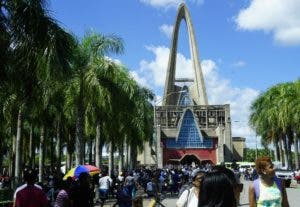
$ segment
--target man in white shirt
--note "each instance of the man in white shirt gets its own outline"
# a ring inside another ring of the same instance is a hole
[[[108,173],[103,173],[103,175],[99,180],[99,196],[101,201],[101,205],[103,205],[106,199],[107,201],[108,197],[108,196],[111,185],[112,187],[112,182],[113,182],[111,178],[106,174]]]

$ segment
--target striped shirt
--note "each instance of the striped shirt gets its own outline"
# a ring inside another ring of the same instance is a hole
[[[64,207],[64,201],[69,198],[68,194],[65,190],[61,189],[63,190],[60,190],[57,196],[54,207]]]

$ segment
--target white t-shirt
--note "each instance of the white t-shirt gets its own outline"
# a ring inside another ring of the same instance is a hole
[[[146,187],[147,191],[153,191],[153,185],[151,181],[147,183],[147,189]]]
[[[112,179],[108,176],[103,176],[105,177],[101,177],[99,180],[99,189],[109,189],[111,187],[112,183]]]
[[[195,187],[192,187],[189,191],[187,190],[184,191],[179,198],[176,203],[176,207],[184,207],[186,202],[188,202],[186,206],[189,207],[197,207],[198,205],[198,194],[196,197],[195,192]]]

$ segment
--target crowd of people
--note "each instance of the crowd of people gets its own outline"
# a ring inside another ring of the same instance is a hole
[[[234,207],[239,205],[240,194],[243,189],[243,185],[240,181],[240,173],[234,165],[231,170],[222,165],[215,166],[210,164],[199,166],[189,166],[187,165],[176,168],[154,169],[148,169],[144,167],[134,170],[118,172],[116,171],[108,175],[108,170],[103,168],[100,175],[91,176],[87,173],[81,173],[77,178],[69,177],[65,180],[57,175],[49,175],[47,178],[47,184],[35,184],[37,176],[36,171],[29,169],[25,170],[23,174],[25,183],[17,188],[14,194],[14,207],[47,207],[51,206],[58,207],[91,207],[96,204],[102,206],[106,203],[109,198],[115,201],[114,206],[126,207],[137,206],[141,206],[142,202],[137,200],[139,194],[152,198],[159,203],[159,198],[163,195],[178,197],[176,204],[177,207],[212,207],[216,206],[223,207]],[[274,167],[269,157],[262,157],[257,159],[255,168],[258,175],[258,179],[254,180],[249,189],[249,201],[250,207],[262,207],[266,206],[279,207],[287,207],[289,206],[284,183],[276,177]],[[155,205],[154,201],[151,205]]]

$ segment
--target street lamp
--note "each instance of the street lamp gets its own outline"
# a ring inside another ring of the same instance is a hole
[[[154,115],[153,119],[154,123],[154,131],[155,135],[154,135],[156,143],[155,147],[156,155],[156,166],[158,167],[159,154],[158,149],[159,151],[160,141],[158,144],[157,135],[157,127],[156,112],[156,108],[157,104],[163,101],[168,97],[173,94],[182,93],[182,92],[186,92],[186,90],[182,90],[178,91],[174,91],[169,93],[165,96],[157,100],[155,95],[154,100],[154,105],[153,109]]]

